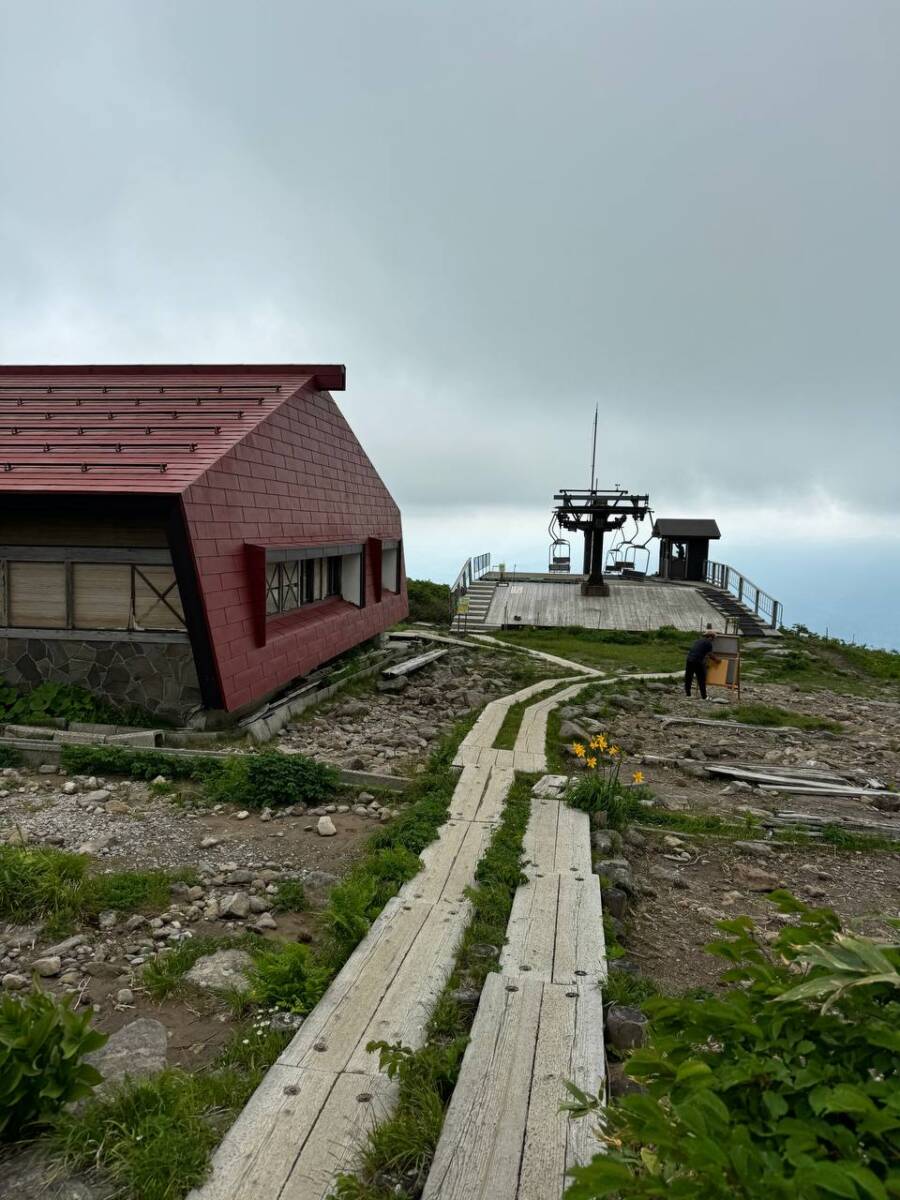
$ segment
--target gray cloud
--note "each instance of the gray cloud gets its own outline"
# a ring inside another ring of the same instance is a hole
[[[557,485],[587,482],[587,433],[594,401],[601,403],[604,480],[648,491],[667,511],[803,504],[823,490],[845,507],[899,516],[897,396],[900,392],[899,73],[900,8],[891,0],[790,0],[522,3],[362,3],[89,0],[81,5],[35,1],[0,7],[0,346],[4,360],[278,358],[347,361],[350,389],[342,402],[401,504],[411,511],[494,505],[545,506]]]

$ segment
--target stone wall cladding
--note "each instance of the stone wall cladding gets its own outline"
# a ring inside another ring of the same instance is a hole
[[[137,705],[154,715],[172,720],[183,720],[200,705],[201,699],[191,646],[186,642],[165,642],[65,640],[30,636],[26,638],[0,636],[0,678],[12,685],[27,690],[47,681],[78,685],[87,689],[98,697],[120,706]]]
[[[339,599],[309,610],[302,609],[263,646],[256,645],[251,593],[244,555],[245,542],[304,547],[365,542],[368,537],[395,539],[403,537],[398,507],[329,393],[305,392],[292,397],[205,473],[183,496],[184,511],[226,709],[232,710],[253,702],[400,621],[408,612],[405,575],[399,593],[383,592],[381,602],[375,600],[372,564],[367,561],[366,606],[361,609]]]

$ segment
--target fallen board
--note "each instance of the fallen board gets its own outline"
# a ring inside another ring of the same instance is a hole
[[[382,675],[391,678],[395,678],[407,675],[446,655],[448,651],[444,649],[439,649],[426,652],[391,667],[383,669]]]

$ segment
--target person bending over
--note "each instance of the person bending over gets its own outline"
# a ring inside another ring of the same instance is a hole
[[[696,678],[701,699],[707,700],[706,682],[707,674],[707,662],[712,653],[715,633],[711,626],[707,625],[705,632],[691,647],[687,656],[684,682],[686,696],[691,697],[693,680]]]

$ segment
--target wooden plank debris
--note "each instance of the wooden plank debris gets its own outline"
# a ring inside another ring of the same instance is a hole
[[[445,648],[429,651],[382,670],[382,675],[391,678],[396,678],[407,675],[443,657],[449,652]]]

